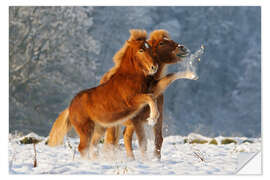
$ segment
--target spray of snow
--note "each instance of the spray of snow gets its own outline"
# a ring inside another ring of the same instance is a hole
[[[189,71],[195,73],[195,75],[196,75],[198,79],[199,77],[197,73],[197,67],[200,61],[201,61],[200,57],[204,54],[205,49],[204,45],[201,45],[200,49],[199,49],[193,53],[192,53],[188,56],[184,58],[184,60],[180,62],[179,71]]]

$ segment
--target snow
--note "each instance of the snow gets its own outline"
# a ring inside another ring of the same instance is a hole
[[[198,80],[199,77],[197,73],[197,70],[198,62],[200,62],[200,58],[204,53],[204,49],[205,49],[204,45],[201,45],[200,49],[196,50],[194,53],[190,53],[187,57],[184,58],[184,60],[179,62],[180,66],[178,68],[180,72],[184,72],[189,71],[194,73]]]
[[[231,174],[235,173],[238,166],[238,157],[242,152],[247,153],[252,153],[260,151],[261,147],[261,138],[230,137],[235,140],[237,144],[232,143],[225,145],[220,144],[221,139],[226,138],[220,136],[216,138],[218,145],[206,144],[192,144],[184,143],[184,139],[200,138],[208,141],[212,139],[198,134],[192,133],[188,136],[169,136],[164,138],[161,161],[154,159],[152,155],[154,146],[152,139],[148,140],[148,147],[147,158],[143,159],[140,154],[137,139],[133,144],[136,160],[132,161],[127,159],[123,143],[123,139],[120,140],[120,146],[118,150],[112,154],[106,154],[102,153],[102,144],[99,144],[99,152],[101,152],[98,158],[94,160],[86,159],[81,158],[77,150],[79,139],[67,137],[63,145],[53,148],[46,145],[45,142],[47,138],[31,133],[26,137],[33,137],[44,140],[36,145],[37,157],[37,167],[33,168],[34,156],[34,148],[33,144],[20,144],[20,140],[26,136],[20,137],[10,134],[9,137],[9,173],[12,174],[99,174],[103,175],[128,174],[153,174],[158,175],[163,174],[167,175],[176,174]],[[247,139],[253,141],[253,143],[241,143]]]

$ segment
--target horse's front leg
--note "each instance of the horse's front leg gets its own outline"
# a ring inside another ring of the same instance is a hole
[[[167,88],[168,86],[176,80],[179,79],[184,79],[197,80],[198,78],[195,73],[194,73],[190,71],[185,71],[187,72],[181,72],[173,73],[169,74],[157,81],[157,82],[153,89],[153,94],[155,98],[162,94]]]
[[[133,153],[132,142],[132,138],[134,130],[134,126],[132,125],[128,125],[130,126],[126,126],[126,127],[123,134],[124,136],[124,143],[128,158],[131,160],[134,160],[135,158]]]
[[[153,96],[152,94],[139,94],[135,96],[131,101],[132,108],[138,109],[142,108],[146,105],[149,105],[150,109],[150,115],[148,119],[147,118],[148,124],[153,126],[156,123],[159,116],[159,113],[156,101]]]

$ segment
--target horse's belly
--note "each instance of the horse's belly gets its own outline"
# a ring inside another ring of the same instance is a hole
[[[90,95],[89,93],[88,104],[88,114],[91,118],[92,120],[105,126],[112,126],[118,124],[119,124],[130,118],[134,117],[140,109],[137,109],[137,107],[133,107],[130,103],[130,99],[131,99],[138,93],[139,93],[137,89],[127,90],[124,92],[120,91],[121,88],[117,88],[111,87],[110,91],[107,91],[108,88],[105,89],[105,85],[95,89]]]
[[[109,112],[104,112],[104,113],[99,115],[99,117],[96,117],[96,122],[97,122],[102,125],[106,127],[114,126],[122,123],[129,119],[133,118],[138,112],[140,110],[125,110],[127,111],[117,112],[113,112],[107,113]]]

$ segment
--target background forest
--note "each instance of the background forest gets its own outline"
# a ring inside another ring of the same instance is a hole
[[[185,80],[179,80],[169,87],[165,94],[164,135],[185,135],[191,132],[196,132],[208,136],[241,136],[256,137],[261,136],[261,7],[9,7],[9,128],[10,132],[18,131],[26,133],[33,131],[40,135],[48,135],[50,129],[58,114],[67,107],[75,94],[81,90],[98,85],[101,76],[113,66],[112,58],[115,52],[120,49],[129,36],[129,29],[136,28],[146,29],[149,33],[153,30],[162,28],[168,30],[172,39],[185,45],[193,52],[200,48],[202,43],[205,47],[205,53],[202,57],[198,70],[199,80],[195,81]],[[169,68],[169,72],[175,72],[178,67],[173,65]]]

